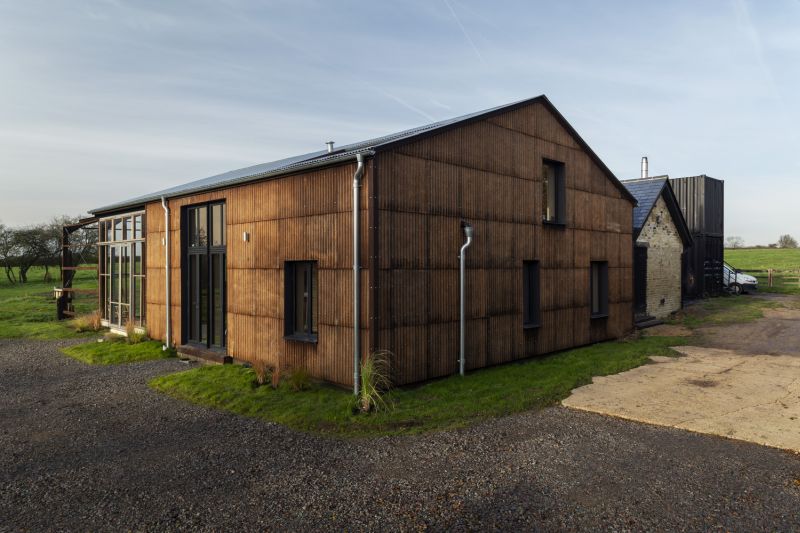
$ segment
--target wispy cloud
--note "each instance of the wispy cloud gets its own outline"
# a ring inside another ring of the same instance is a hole
[[[481,53],[473,40],[462,23],[456,12],[448,0],[443,0],[463,34],[478,58],[482,62],[480,63],[486,64],[486,63]]]

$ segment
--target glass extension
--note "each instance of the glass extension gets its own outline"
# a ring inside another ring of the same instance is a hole
[[[145,327],[145,212],[136,212],[103,219],[99,222],[99,237],[98,241],[100,309],[104,325],[116,329],[125,329],[130,321],[135,326],[141,328]]]

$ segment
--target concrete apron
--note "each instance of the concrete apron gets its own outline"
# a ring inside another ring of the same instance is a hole
[[[620,374],[595,378],[592,384],[575,389],[562,403],[568,407],[649,423],[717,435],[800,452],[800,357],[785,355],[741,355],[729,350],[687,346],[674,348],[685,357],[651,357],[653,362]]]

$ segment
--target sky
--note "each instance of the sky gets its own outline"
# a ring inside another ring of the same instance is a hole
[[[324,148],[325,140],[349,143],[545,93],[619,179],[638,178],[641,156],[649,156],[651,175],[681,176],[703,174],[725,180],[725,234],[742,236],[749,245],[773,243],[784,232],[800,237],[800,165],[797,126],[800,122],[800,0],[683,2],[410,0],[393,2],[200,0],[191,2],[100,0],[0,0],[0,223],[22,225],[47,220],[56,214],[84,214],[90,209],[221,172]]]

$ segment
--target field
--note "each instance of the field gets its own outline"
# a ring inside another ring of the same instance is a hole
[[[800,294],[800,249],[746,249],[726,249],[724,258],[727,262],[736,268],[754,275],[759,281],[759,291],[766,292],[789,294]],[[768,277],[766,272],[770,268],[776,270],[773,276],[773,287],[768,287]]]
[[[800,270],[800,248],[794,249],[745,249],[726,249],[724,253],[725,260],[734,267],[743,270],[766,270],[770,268],[778,270]]]
[[[56,304],[52,294],[54,287],[60,285],[57,269],[51,269],[51,273],[57,278],[50,281],[44,281],[44,269],[31,269],[28,275],[29,281],[24,284],[11,284],[4,275],[0,281],[0,338],[19,338],[52,339],[88,336],[88,334],[78,334],[66,325],[66,321],[56,321]],[[96,273],[92,271],[78,271],[74,283],[74,288],[96,289],[97,285]],[[91,297],[83,297],[75,302],[79,313],[89,313],[98,306]]]

